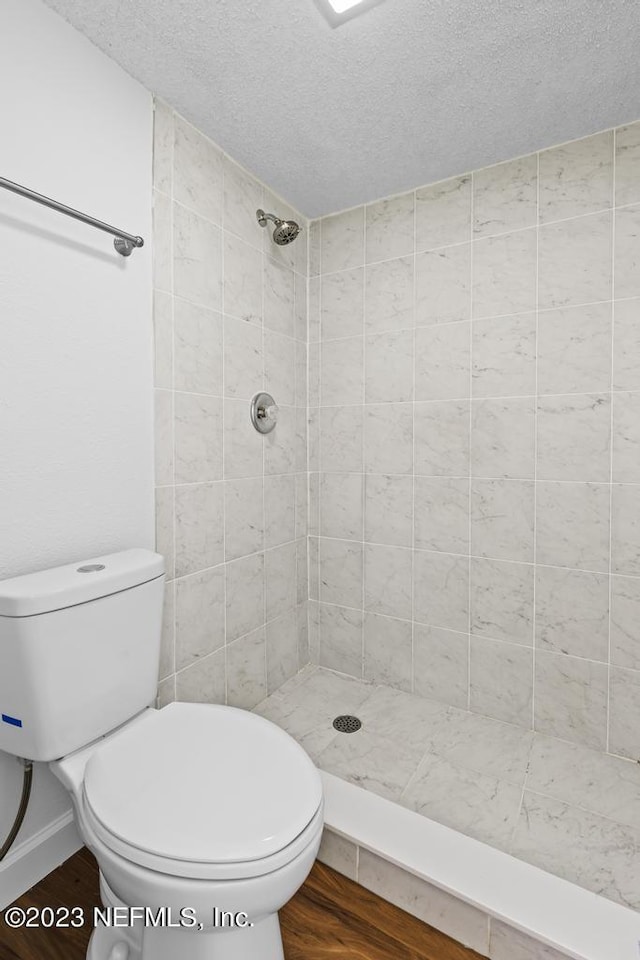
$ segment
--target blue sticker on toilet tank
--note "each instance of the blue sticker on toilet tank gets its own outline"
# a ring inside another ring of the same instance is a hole
[[[22,727],[22,722],[19,718],[12,717],[3,713],[1,716],[3,722],[18,727]]]

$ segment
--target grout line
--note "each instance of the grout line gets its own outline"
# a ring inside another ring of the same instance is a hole
[[[472,607],[473,601],[471,572],[472,565],[472,489],[473,471],[472,467],[473,433],[473,416],[474,406],[472,398],[473,394],[473,329],[472,322],[474,310],[474,290],[475,268],[474,246],[471,242],[470,247],[469,308],[469,384],[468,388],[469,396],[469,412],[468,425],[469,435],[468,458],[468,556],[468,609],[467,616],[468,620],[467,673],[467,709],[471,711],[471,694],[472,674],[471,670],[472,654]],[[475,176],[473,171],[470,176],[470,222],[469,227],[472,240],[475,220]]]
[[[612,591],[613,586],[612,571],[613,537],[613,498],[615,423],[614,412],[614,369],[616,304],[615,297],[615,245],[616,211],[614,205],[611,227],[611,285],[613,302],[610,323],[611,362],[610,367],[610,441],[609,450],[610,466],[609,489],[609,568],[607,657],[607,679],[605,729],[605,750],[608,754],[610,747],[611,709],[611,661]],[[612,147],[613,151],[612,178],[612,201],[615,206],[617,155],[617,131],[614,130]]]
[[[538,387],[539,375],[539,273],[540,247],[540,156],[538,152],[536,167],[536,275],[535,348],[535,366],[534,370],[536,399],[534,409],[534,474],[533,497],[533,587],[531,637],[532,644],[531,705],[530,721],[532,729],[535,729],[536,707],[536,671],[537,663],[536,659],[537,645],[537,590],[538,568],[537,533],[538,485],[537,481],[538,469],[539,391]],[[520,809],[524,801],[524,785],[521,800]]]

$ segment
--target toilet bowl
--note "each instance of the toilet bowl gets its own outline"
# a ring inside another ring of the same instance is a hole
[[[98,861],[103,909],[89,920],[96,922],[86,957],[98,960],[284,960],[278,913],[308,876],[319,846],[324,821],[321,776],[306,753],[286,732],[262,717],[234,707],[196,703],[173,703],[160,710],[153,709],[158,674],[164,575],[163,557],[146,550],[131,550],[0,582],[0,750],[35,761],[46,762],[71,795],[80,834]]]
[[[80,833],[99,863],[104,906],[124,908],[147,908],[146,918],[135,915],[129,928],[96,925],[88,955],[91,960],[166,960],[179,956],[189,960],[234,960],[246,956],[261,960],[282,960],[283,956],[277,913],[303,883],[315,859],[324,823],[320,775],[308,756],[290,736],[266,719],[232,707],[174,702],[160,711],[149,709],[99,743],[49,765],[72,794]]]

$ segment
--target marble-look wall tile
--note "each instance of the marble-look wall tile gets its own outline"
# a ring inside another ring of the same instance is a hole
[[[419,695],[531,727],[534,701],[540,700],[536,722],[601,751],[606,744],[607,711],[601,708],[610,664],[624,671],[640,670],[640,591],[636,599],[635,579],[640,580],[640,278],[640,123],[493,166],[327,218],[312,228],[308,324],[310,340],[319,340],[322,315],[323,355],[314,347],[308,355],[310,594],[336,606],[413,633],[412,689]],[[367,676],[404,684],[408,678],[381,631],[369,644]],[[353,657],[337,669],[362,670],[359,623]],[[341,664],[338,639],[332,648],[325,629],[326,663]],[[301,351],[296,351],[296,379],[307,384]],[[534,696],[533,656],[539,662]]]
[[[153,296],[154,300],[153,312],[154,316],[154,386],[158,388],[171,389],[173,385],[173,301],[170,294],[156,289]]]
[[[172,192],[173,157],[174,137],[174,115],[172,110],[162,101],[156,98],[154,102],[153,141],[153,185],[155,189],[170,196]]]
[[[219,227],[204,219],[181,205],[174,203],[173,214],[173,263],[174,291],[177,296],[214,310],[220,311],[222,307],[222,233]]]
[[[565,219],[595,212],[611,207],[613,180],[613,132],[610,131],[572,142],[541,152],[539,158],[539,190],[540,222]]]
[[[224,533],[225,559],[232,560],[261,551],[264,547],[264,480],[260,477],[227,481],[224,485],[225,511]]]
[[[359,405],[342,407],[320,408],[319,419],[320,458],[323,471],[340,472],[363,472],[363,408]]]
[[[536,510],[536,562],[546,564],[604,572],[608,571],[609,557],[609,490],[607,484],[548,482],[538,482],[537,487]]]
[[[175,487],[175,573],[178,578],[222,563],[224,559],[224,497],[222,483],[206,483],[202,484],[179,485]]]
[[[266,619],[271,620],[284,615],[295,607],[297,602],[296,579],[296,570],[297,556],[295,543],[289,543],[265,551],[265,579]]]
[[[534,570],[533,565],[472,558],[470,567],[471,585],[471,632],[475,635],[531,646],[533,641]]]
[[[364,606],[367,611],[410,620],[412,612],[412,576],[413,552],[406,548],[366,543],[364,547]]]
[[[640,576],[640,485],[614,484],[612,490],[611,539],[611,557],[612,573]]]
[[[175,699],[236,704],[249,709],[286,678],[308,660],[307,452],[311,448],[310,463],[319,468],[319,416],[312,417],[312,430],[307,431],[307,324],[319,340],[320,290],[317,278],[307,304],[307,224],[304,218],[222,153],[217,146],[163,104],[156,103],[154,139],[154,381],[156,388],[156,548],[165,555],[166,584],[158,703],[162,705]],[[278,249],[255,221],[257,207],[277,208],[285,215],[299,221],[304,229],[296,245]],[[264,438],[250,427],[249,399],[265,386],[274,394],[282,411],[276,435]],[[320,225],[313,230],[312,260],[319,259]],[[360,329],[362,333],[363,268],[360,272]],[[311,567],[317,592],[318,563]],[[268,613],[277,627],[266,630]],[[269,574],[265,579],[265,544]]]
[[[532,562],[534,558],[534,483],[528,481],[495,479],[497,480],[471,480],[471,555],[497,559]]]
[[[321,269],[323,274],[343,270],[362,265],[364,261],[364,206],[342,213],[323,218],[321,233]]]
[[[154,189],[152,216],[154,244],[152,254],[152,272],[154,289],[171,293],[173,289],[173,265],[172,248],[173,242],[172,235],[173,207],[170,198]]]
[[[363,325],[363,293],[364,271],[362,267],[323,276],[320,282],[320,336],[324,340],[362,335]]]
[[[621,392],[614,395],[613,422],[613,463],[612,478],[614,482],[633,483],[640,483],[640,392]]]
[[[500,318],[477,321],[473,325],[473,368],[472,391],[474,397],[508,397],[534,395],[536,385],[536,315],[526,314],[512,318]]]
[[[611,213],[601,213],[541,226],[539,232],[538,271],[538,302],[541,309],[610,300],[612,291],[611,226]]]
[[[154,394],[154,422],[155,445],[154,456],[155,478],[156,485],[165,485],[174,483],[174,430],[173,397],[171,391],[155,389]]]
[[[301,481],[305,480],[304,474],[297,477],[284,475],[268,477],[264,479],[264,503],[265,547],[270,548],[306,535],[307,528],[306,505],[306,484],[298,491]],[[298,518],[296,514],[299,510],[304,510],[301,520],[300,530],[298,530]]]
[[[264,440],[252,427],[248,414],[248,405],[246,401],[224,400],[224,473],[225,479],[237,479],[260,476],[263,472]]]
[[[413,395],[414,331],[399,331],[372,335],[365,337],[365,403],[412,401]]]
[[[470,339],[471,325],[468,321],[416,328],[415,334],[415,399],[419,401],[457,399],[469,397],[470,388]]]
[[[640,671],[612,667],[610,672],[609,703],[610,714],[609,721],[609,752],[637,761],[640,761],[640,739],[638,733],[640,726]]]
[[[485,954],[487,946],[487,918],[482,912],[362,848],[359,853],[358,883],[426,923],[452,937],[460,943]],[[338,864],[344,861],[343,855],[338,858]],[[341,872],[346,872],[339,866],[334,867]]]
[[[538,402],[537,425],[537,478],[541,480],[588,480],[594,482],[606,482],[610,479],[611,421],[611,408],[609,396],[604,394],[580,394],[575,396],[543,397]]]
[[[536,654],[535,673],[535,729],[541,733],[604,750],[606,745],[607,693],[607,665],[540,650]]]
[[[608,655],[609,631],[609,577],[605,575],[565,569],[539,566],[537,570],[536,583],[536,646],[540,649],[606,662]]]
[[[535,154],[479,170],[473,174],[474,233],[476,237],[485,237],[536,225],[537,205],[537,156]]]
[[[288,336],[292,337],[294,333],[295,319],[294,304],[294,273],[289,268],[270,257],[263,257],[263,320],[265,327]]]
[[[353,843],[325,828],[323,832],[321,844],[317,855],[317,859],[343,875],[355,881],[357,877],[358,848]]]
[[[470,318],[470,294],[471,248],[470,244],[463,244],[417,255],[415,265],[416,274],[415,289],[415,322],[417,326],[437,324],[466,320]]]
[[[611,304],[607,303],[565,308],[540,312],[538,319],[538,360],[537,365],[538,393],[543,394],[559,394],[602,392],[611,390]]]
[[[265,656],[266,632],[263,627],[228,644],[226,652],[227,688],[227,704],[249,710],[266,697],[267,691]]]
[[[417,549],[465,554],[469,552],[469,481],[464,479],[416,477],[414,492],[414,544]]]
[[[181,669],[224,646],[225,642],[225,578],[223,565],[210,570],[180,579],[176,582],[176,669]]]
[[[419,695],[464,709],[468,707],[469,635],[415,623],[414,628],[414,692]]]
[[[290,608],[278,618],[267,623],[266,628],[266,649],[267,691],[270,694],[298,672],[298,635],[297,612],[295,608]]]
[[[475,318],[499,316],[533,311],[536,306],[536,229],[528,229],[476,241],[474,245],[473,284],[473,314]]]
[[[261,246],[261,230],[256,220],[256,209],[264,207],[264,193],[262,185],[247,171],[235,163],[226,154],[223,160],[224,190],[224,219],[225,231],[236,235],[255,246]]]
[[[174,390],[218,396],[223,395],[223,331],[221,315],[176,298],[174,304]]]
[[[258,553],[226,564],[226,633],[227,643],[251,632],[264,623],[265,617],[265,562],[263,553]]]
[[[363,549],[361,543],[321,538],[319,544],[320,601],[356,608],[363,608]]]
[[[616,191],[615,204],[619,206],[640,202],[640,179],[638,175],[638,165],[640,161],[640,122],[621,127],[615,131],[616,147]]]
[[[363,649],[363,611],[320,602],[318,606],[318,623],[319,661],[320,665],[336,671],[358,677],[362,677]]]
[[[631,300],[616,302],[614,306],[613,372],[613,390],[640,390],[640,298]]]
[[[496,478],[533,479],[535,471],[535,411],[533,398],[512,398],[479,400],[472,401],[471,451],[471,472],[474,477]]]
[[[364,539],[369,542],[408,547],[412,546],[413,528],[413,477],[367,474],[365,477],[365,496]]]
[[[611,581],[611,663],[617,666],[640,670],[640,579],[614,576]]]
[[[640,297],[640,204],[616,210],[615,225],[615,298],[621,298]]]
[[[175,500],[175,488],[171,486],[155,488],[155,527],[156,549],[165,559],[165,573],[167,581],[172,580],[175,575],[175,553],[174,530]]]
[[[339,406],[363,403],[363,337],[354,337],[346,339],[326,341],[321,344],[320,401],[322,406]]]
[[[410,192],[402,195],[382,200],[365,207],[366,231],[366,239],[365,258],[367,263],[401,257],[414,252],[414,193]]]
[[[392,474],[411,474],[413,466],[413,409],[411,403],[382,403],[380,404],[368,404],[365,408],[364,436],[365,466],[365,473]]]
[[[350,540],[361,540],[363,531],[363,483],[361,474],[325,474],[320,475],[320,535],[325,537]]]
[[[222,152],[207,138],[181,118],[176,117],[174,125],[173,176],[173,195],[175,200],[194,210],[202,216],[218,224],[222,224],[223,192]]]
[[[175,699],[179,701],[224,704],[226,699],[225,662],[225,650],[220,650],[193,663],[188,667],[176,673],[175,678]]]
[[[470,709],[477,713],[521,726],[528,729],[532,724],[533,655],[532,649],[504,642],[475,637],[471,637],[470,656]]]
[[[161,681],[175,674],[175,636],[176,630],[175,599],[176,585],[174,581],[165,583],[162,618],[162,628],[158,679]]]
[[[364,649],[363,672],[364,678],[373,682],[407,691],[411,691],[412,675],[412,623],[408,620],[395,619],[365,611],[364,622]]]
[[[469,401],[451,401],[415,403],[414,435],[415,473],[419,475],[448,476],[469,476],[469,442],[470,432]]]
[[[264,373],[263,338],[262,328],[256,324],[230,317],[225,317],[224,324],[224,393],[227,398],[249,401],[255,393],[263,389]]]
[[[364,296],[366,332],[370,333],[411,328],[414,324],[413,298],[414,276],[414,257],[405,257],[379,263],[371,264],[366,267]],[[353,312],[357,317],[357,307],[354,302]]]
[[[414,619],[421,623],[467,633],[469,626],[469,562],[467,558],[438,553],[415,551],[414,562]]]
[[[471,217],[471,176],[463,176],[444,181],[416,190],[416,247],[418,251],[431,249],[467,241],[470,235]]]
[[[262,323],[262,304],[263,288],[262,255],[259,249],[225,232],[224,239],[224,307],[225,313],[245,321],[256,323]]]
[[[199,395],[175,393],[175,480],[179,483],[187,483],[222,479],[222,400]]]
[[[490,960],[567,960],[567,955],[547,946],[515,929],[493,918],[490,923],[490,939],[489,956]]]

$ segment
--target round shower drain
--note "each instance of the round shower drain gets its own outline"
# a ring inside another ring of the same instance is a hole
[[[361,727],[361,721],[356,717],[352,715],[340,715],[333,720],[333,727],[340,732],[347,733],[352,733],[358,731]]]

